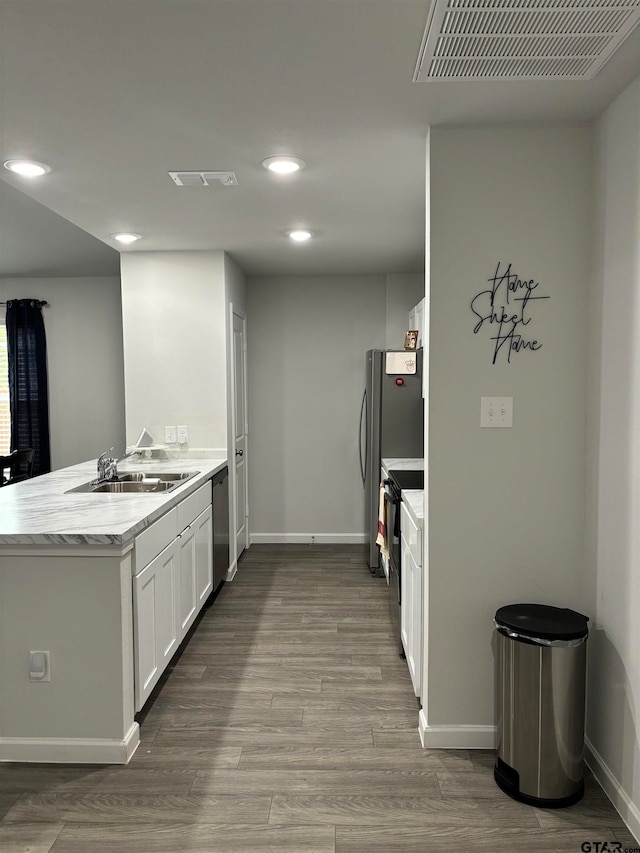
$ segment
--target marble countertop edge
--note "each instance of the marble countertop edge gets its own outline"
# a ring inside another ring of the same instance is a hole
[[[381,465],[387,473],[392,470],[424,470],[424,458],[381,458]]]
[[[131,460],[117,466],[120,473],[147,468],[158,472],[185,471],[198,474],[169,493],[149,494],[124,494],[68,493],[68,491],[91,481],[96,475],[96,461],[92,460],[0,489],[0,552],[19,546],[40,546],[45,545],[57,547],[92,546],[125,546],[139,533],[197,489],[228,463],[224,458],[188,458],[177,460],[143,462]]]
[[[424,490],[402,490],[402,499],[406,506],[409,513],[419,528],[424,528]]]

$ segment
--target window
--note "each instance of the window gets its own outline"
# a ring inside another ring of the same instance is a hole
[[[8,375],[8,358],[7,347],[6,328],[4,321],[0,321],[0,455],[7,455],[10,451],[10,417],[9,398]]]

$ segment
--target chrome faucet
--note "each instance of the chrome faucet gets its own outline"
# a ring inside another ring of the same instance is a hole
[[[111,479],[115,477],[117,472],[117,461],[110,455],[114,449],[113,447],[109,450],[104,452],[97,460],[97,466],[98,482]]]
[[[114,448],[112,447],[98,458],[97,463],[97,472],[98,476],[95,482],[98,483],[107,480],[117,479],[118,474],[117,465],[121,462],[133,455],[139,454],[140,450],[136,448],[126,453],[117,460],[109,454],[113,453]]]

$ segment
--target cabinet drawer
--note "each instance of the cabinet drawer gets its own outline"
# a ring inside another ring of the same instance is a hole
[[[173,508],[136,537],[135,542],[135,574],[139,574],[159,553],[171,543],[179,531],[178,525],[177,508]]]
[[[210,480],[192,494],[187,497],[177,506],[178,518],[178,525],[177,532],[179,533],[192,523],[212,502],[212,486]]]
[[[422,567],[422,531],[416,524],[412,517],[407,510],[404,503],[401,503],[401,514],[400,527],[402,539],[404,540],[409,551],[415,562],[418,567]]]

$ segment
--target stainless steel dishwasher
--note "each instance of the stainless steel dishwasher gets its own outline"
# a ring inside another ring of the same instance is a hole
[[[215,591],[225,579],[229,565],[229,501],[228,478],[228,468],[226,466],[215,474],[212,480],[213,528],[213,587]]]

